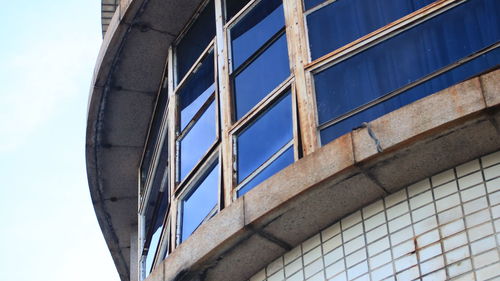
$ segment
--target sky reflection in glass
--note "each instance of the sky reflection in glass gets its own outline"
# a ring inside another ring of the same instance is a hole
[[[203,221],[218,204],[218,183],[219,179],[218,162],[216,162],[210,168],[206,176],[202,178],[199,182],[182,201],[182,221],[181,242],[188,238],[198,227]]]
[[[318,109],[319,123],[324,123],[382,96],[400,88],[452,63],[495,43],[500,40],[500,7],[495,0],[472,0],[458,6],[425,22],[333,66],[315,75],[314,79]]]
[[[242,117],[268,94],[290,75],[290,69],[289,65],[286,38],[284,34],[270,46],[239,74],[234,79],[234,91],[236,107],[235,111],[237,120]]]
[[[289,92],[268,110],[262,113],[257,120],[248,125],[246,129],[237,136],[237,155],[238,183],[239,183],[266,161],[293,138],[292,119],[292,113],[291,96]]]
[[[262,0],[241,20],[231,29],[232,59],[233,69],[236,69],[253,54],[265,43],[279,31],[284,25],[284,15],[281,0]]]
[[[362,37],[367,34],[427,5],[435,1],[433,0],[372,0],[368,1],[362,0],[338,0],[308,15],[307,20],[309,42],[312,60],[314,60],[328,53]]]
[[[216,138],[216,127],[215,102],[212,102],[206,110],[193,126],[190,129],[180,142],[180,180],[182,181],[185,177],[194,167],[214,142]]]
[[[294,154],[293,145],[286,150],[277,158],[259,173],[252,179],[241,188],[237,192],[237,196],[240,197],[242,196],[251,189],[289,165],[294,162]]]

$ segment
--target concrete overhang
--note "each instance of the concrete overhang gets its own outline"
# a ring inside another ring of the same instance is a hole
[[[234,281],[247,280],[256,272],[303,241],[344,217],[377,200],[412,184],[419,185],[420,180],[486,154],[500,149],[500,70],[496,70],[461,83],[408,105],[371,122],[368,127],[357,129],[337,139],[279,172],[244,195],[201,226],[152,272],[146,281],[212,281],[229,280]],[[382,150],[378,152],[374,138],[379,139]],[[371,129],[373,137],[368,134]]]
[[[87,171],[92,201],[102,231],[122,280],[130,280],[130,232],[136,232],[137,224],[137,172],[142,154],[149,124],[163,73],[167,56],[168,48],[194,13],[202,0],[135,0],[121,2],[126,4],[115,11],[104,37],[94,72],[89,99],[86,138],[86,153]]]

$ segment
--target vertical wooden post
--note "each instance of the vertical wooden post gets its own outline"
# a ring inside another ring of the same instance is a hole
[[[308,80],[304,68],[308,61],[308,52],[305,23],[303,13],[302,0],[283,0],[284,4],[286,28],[288,48],[292,66],[292,70],[295,77],[295,86],[299,120],[300,131],[302,143],[303,155],[307,155],[313,152],[319,148],[319,142],[317,130],[317,121],[316,106],[311,84]]]

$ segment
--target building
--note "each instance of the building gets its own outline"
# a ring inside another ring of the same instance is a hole
[[[89,184],[96,215],[122,280],[363,280],[444,280],[458,278],[464,280],[489,280],[500,276],[500,255],[500,3],[496,0],[240,0],[102,0],[104,40],[95,70],[89,103],[86,149]]]

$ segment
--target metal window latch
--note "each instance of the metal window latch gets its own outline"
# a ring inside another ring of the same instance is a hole
[[[367,128],[369,136],[372,138],[376,146],[377,152],[382,152],[383,150],[382,148],[379,140],[372,129],[369,123],[365,122],[364,121],[360,127],[363,128]]]

